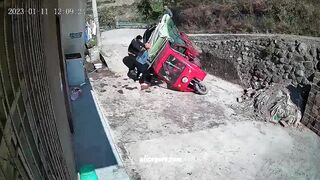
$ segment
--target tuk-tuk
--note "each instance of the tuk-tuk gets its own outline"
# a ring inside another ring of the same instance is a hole
[[[149,49],[149,64],[152,69],[155,76],[162,80],[166,82],[170,88],[181,91],[186,92],[194,92],[202,95],[207,94],[207,87],[200,82],[204,80],[206,74],[200,67],[199,52],[194,48],[192,43],[186,34],[182,32],[180,33],[174,24],[170,16],[166,14],[162,18],[161,22],[155,27],[157,28],[151,27],[154,29],[150,37],[146,37],[146,32],[143,39],[147,39],[147,42],[151,44],[152,49]],[[150,34],[150,30],[145,31]]]

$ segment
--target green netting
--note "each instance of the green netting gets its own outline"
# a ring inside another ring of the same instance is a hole
[[[185,45],[185,42],[181,39],[180,34],[172,19],[170,18],[169,22],[168,23],[169,34],[171,39],[173,40],[172,43],[176,44]]]
[[[172,19],[171,20],[170,16],[166,15],[166,21],[164,25],[160,31],[161,37],[166,36],[164,37],[168,37],[169,41],[173,44],[176,44],[185,45],[185,42],[181,39],[180,34]]]
[[[153,34],[151,38],[152,39],[151,41],[152,47],[149,51],[149,57],[150,63],[152,63],[162,48],[165,44],[166,40],[169,40],[172,45],[178,44],[181,45],[185,45],[185,42],[181,39],[180,34],[177,28],[169,15],[164,15],[162,19],[161,23],[159,23],[158,27]]]
[[[154,43],[152,47],[149,51],[149,55],[151,60],[153,60],[158,53],[160,51],[164,44],[165,40],[165,38],[158,38],[155,43]]]

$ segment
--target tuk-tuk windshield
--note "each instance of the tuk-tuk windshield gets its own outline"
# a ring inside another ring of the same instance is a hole
[[[174,57],[175,56],[170,55],[168,59],[164,62],[160,70],[160,74],[168,81],[172,83],[175,83],[181,74],[184,70],[186,66],[186,65]]]

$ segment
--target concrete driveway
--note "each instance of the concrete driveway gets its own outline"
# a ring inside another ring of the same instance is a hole
[[[230,83],[210,75],[206,78],[205,83],[210,90],[207,95],[201,96],[191,93],[185,93],[168,90],[164,84],[150,88],[150,91],[141,91],[139,85],[126,77],[127,68],[122,64],[122,59],[126,54],[129,43],[136,35],[144,33],[140,30],[115,30],[102,33],[104,51],[107,56],[106,60],[111,72],[106,72],[91,74],[90,79],[111,129],[113,137],[126,169],[132,179],[160,180],[164,179],[169,180],[195,179],[199,180],[228,179],[320,179],[320,138],[307,129],[303,128],[296,129],[292,128],[285,129],[277,125],[269,124],[255,120],[235,99],[242,93],[242,88],[237,85]]]

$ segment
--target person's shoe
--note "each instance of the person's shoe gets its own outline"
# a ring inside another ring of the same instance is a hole
[[[136,74],[135,70],[130,70],[127,74],[127,76],[135,81],[137,80],[137,72]]]
[[[149,84],[145,83],[141,83],[141,90],[145,90],[149,88],[151,86]]]

